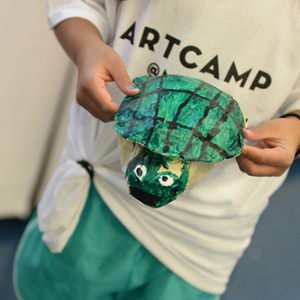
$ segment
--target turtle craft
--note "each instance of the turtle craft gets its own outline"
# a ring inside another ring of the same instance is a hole
[[[134,82],[141,92],[137,95],[125,97],[115,117],[116,124],[114,128],[120,135],[119,147],[121,152],[121,163],[124,167],[125,176],[128,178],[129,192],[132,196],[149,206],[157,208],[172,202],[176,197],[187,189],[191,188],[211,170],[223,161],[240,155],[244,145],[244,137],[241,129],[245,127],[245,118],[236,100],[217,88],[199,79],[178,75],[164,75],[151,77],[143,76],[135,78]]]

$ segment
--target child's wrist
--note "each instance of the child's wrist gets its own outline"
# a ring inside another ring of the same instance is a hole
[[[82,39],[80,43],[80,46],[78,47],[76,52],[74,56],[74,61],[77,66],[79,66],[85,61],[87,57],[90,57],[95,48],[103,46],[104,44],[100,36],[99,36],[91,34]]]
[[[294,129],[295,128],[294,132],[296,133],[296,137],[298,137],[298,145],[297,150],[295,156],[298,156],[300,153],[300,111],[295,111],[288,113],[281,116],[279,117],[281,118],[286,118],[291,119],[289,120],[293,122]]]

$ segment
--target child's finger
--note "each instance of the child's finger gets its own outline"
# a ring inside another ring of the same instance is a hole
[[[103,84],[99,84],[99,85],[96,92],[91,91],[90,98],[94,101],[95,105],[99,108],[101,112],[108,115],[112,117],[115,115],[119,108],[119,103],[118,105],[115,101],[114,103],[113,100],[111,96],[108,92],[105,84],[103,81]]]
[[[240,156],[236,158],[239,167],[242,172],[246,173],[250,176],[259,176],[257,177],[264,176],[280,176],[284,173],[286,169],[285,168],[281,168],[265,165],[258,164],[247,158]]]
[[[128,74],[125,66],[123,62],[121,60],[120,62],[117,69],[116,66],[112,71],[111,69],[111,74],[115,81],[115,82],[120,90],[125,94],[128,95],[134,95],[139,93],[139,90],[133,82]]]
[[[88,109],[95,117],[96,114],[100,120],[105,121],[112,121],[120,105],[112,101],[111,95],[108,92],[106,86],[105,81],[101,79],[96,80],[92,80],[88,82],[88,85],[86,84],[79,87],[77,91],[77,101],[81,106],[85,107],[90,107],[90,110]]]
[[[243,133],[246,139],[252,141],[259,141],[268,138],[272,138],[274,134],[274,129],[267,123],[265,123],[260,125],[247,128],[243,128]]]
[[[236,156],[236,161],[241,172],[246,173],[246,171],[238,158]]]
[[[288,160],[287,158],[288,156],[285,149],[280,147],[270,148],[261,148],[253,146],[245,145],[242,152],[241,156],[246,158],[257,164],[261,165],[277,167],[283,167],[288,166]]]
[[[79,105],[80,105],[93,115],[95,117],[103,121],[104,122],[108,122],[113,120],[114,118],[114,113],[106,113],[96,104],[95,100],[94,100],[86,94],[85,93],[84,97],[78,98],[77,96],[77,101]]]

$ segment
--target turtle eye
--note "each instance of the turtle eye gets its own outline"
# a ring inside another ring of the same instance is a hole
[[[174,182],[174,180],[171,176],[167,175],[163,175],[159,178],[159,183],[160,181],[161,185],[165,186],[169,186],[173,184]]]
[[[134,170],[135,173],[139,180],[142,180],[145,175],[146,175],[147,171],[145,165],[139,164],[139,166],[138,164]]]

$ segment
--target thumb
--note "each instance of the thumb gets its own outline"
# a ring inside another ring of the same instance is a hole
[[[136,85],[133,82],[129,76],[127,72],[126,68],[124,64],[122,64],[117,70],[112,73],[112,75],[118,87],[124,94],[129,95],[129,96],[138,94],[140,92]]]
[[[263,140],[267,138],[270,138],[270,136],[272,133],[267,123],[260,125],[242,129],[244,136],[247,140],[254,141],[258,141]]]

